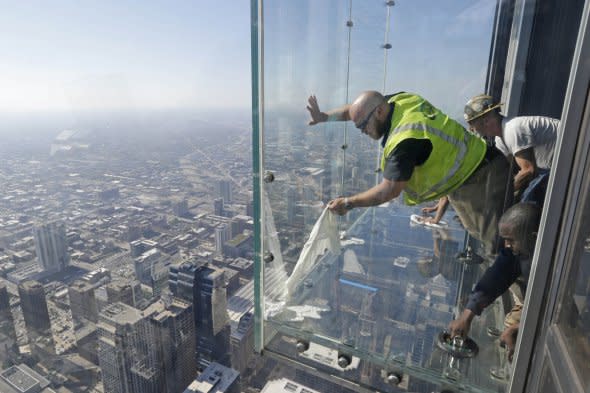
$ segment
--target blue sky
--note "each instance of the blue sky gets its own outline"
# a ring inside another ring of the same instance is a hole
[[[199,0],[187,1],[71,1],[52,0],[48,1],[0,1],[0,51],[2,58],[0,65],[0,108],[4,111],[24,112],[33,110],[119,109],[134,108],[249,108],[251,102],[250,87],[250,2],[246,0],[228,1]]]
[[[250,60],[250,0],[138,1],[113,0],[91,1],[0,1],[0,54],[0,111],[68,111],[100,109],[165,109],[169,108],[222,109],[248,109],[251,103]],[[385,76],[387,92],[403,90],[420,93],[445,110],[459,115],[463,104],[470,96],[483,91],[495,0],[397,0],[392,10],[387,75],[383,73],[384,53],[380,46],[384,42],[386,8],[383,0],[353,0],[350,75],[348,92],[346,86],[348,30],[345,24],[350,10],[348,0],[265,0],[265,95],[267,109],[281,107],[304,113],[305,101],[309,94],[316,93],[325,106],[339,105],[366,89],[382,90]]]

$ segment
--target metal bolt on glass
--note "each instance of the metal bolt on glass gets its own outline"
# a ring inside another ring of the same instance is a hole
[[[296,348],[298,353],[302,353],[308,350],[309,348],[309,342],[301,340],[298,340],[296,344]]]
[[[274,173],[270,171],[265,171],[264,176],[264,182],[267,183],[272,183],[275,179]]]
[[[389,372],[387,376],[387,382],[394,385],[398,385],[402,380],[402,376],[400,374],[392,372]]]
[[[345,368],[349,366],[351,364],[352,360],[351,356],[347,355],[348,354],[339,353],[338,356],[338,364],[341,368]]]
[[[274,255],[270,252],[265,252],[264,256],[263,258],[264,262],[269,263],[273,261],[274,259]]]

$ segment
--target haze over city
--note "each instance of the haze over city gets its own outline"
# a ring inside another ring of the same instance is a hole
[[[268,295],[284,295],[286,275],[293,271],[310,232],[327,201],[342,193],[368,189],[375,181],[375,146],[357,131],[343,140],[343,124],[308,127],[307,97],[316,93],[324,109],[341,104],[365,89],[419,91],[460,119],[464,98],[483,90],[494,10],[488,2],[461,0],[435,10],[436,0],[400,1],[391,18],[391,51],[383,53],[386,5],[355,0],[353,20],[359,33],[348,42],[348,7],[340,0],[267,2],[264,74],[252,76],[251,49],[250,1],[106,1],[87,3],[60,1],[0,2],[0,138],[0,393],[15,393],[28,384],[43,393],[174,393],[219,392],[273,393],[298,381],[303,391],[353,393],[354,389],[316,379],[312,374],[282,368],[277,361],[254,354],[254,205],[266,210],[266,236],[273,236],[276,270],[268,263]],[[338,223],[351,231],[340,239],[347,252],[326,257],[293,286],[293,298],[278,308],[271,323],[296,329],[316,329],[367,350],[400,351],[418,365],[430,362],[432,336],[452,314],[452,303],[465,290],[457,287],[457,267],[441,266],[436,278],[424,276],[412,261],[432,254],[433,234],[423,228],[407,230],[408,216],[416,211],[392,204],[392,208],[372,221],[358,209]],[[263,157],[252,156],[252,87],[258,77],[265,78]],[[339,352],[315,343],[302,359],[330,371],[338,367]],[[252,159],[260,159],[277,180],[266,185],[263,200],[254,201]],[[355,358],[346,370],[360,378],[378,380],[376,368]],[[464,231],[452,222],[446,252],[456,252]],[[288,352],[300,343],[280,335],[271,345]],[[380,310],[396,311],[400,316],[393,320]],[[420,336],[421,346],[403,339]],[[375,250],[364,247],[374,241],[380,244]],[[411,42],[403,37],[410,31],[415,35]],[[400,53],[413,53],[409,62]],[[388,229],[377,233],[376,223]],[[402,339],[391,343],[391,333]]]

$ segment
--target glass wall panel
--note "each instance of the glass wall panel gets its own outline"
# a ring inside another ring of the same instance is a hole
[[[412,223],[411,216],[422,216],[422,206],[409,207],[396,200],[375,207],[354,209],[342,217],[325,210],[330,199],[363,191],[380,182],[383,176],[376,171],[381,145],[360,132],[352,122],[332,121],[309,126],[308,97],[314,95],[322,112],[350,103],[364,90],[374,90],[388,94],[404,91],[419,93],[461,123],[464,104],[470,97],[483,92],[494,16],[494,3],[462,1],[440,6],[434,1],[393,2],[373,1],[297,1],[275,0],[263,2],[262,48],[263,118],[260,160],[264,177],[260,202],[265,233],[263,238],[265,351],[323,371],[339,380],[382,391],[429,391],[455,386],[467,391],[503,392],[506,381],[490,376],[490,369],[505,369],[506,357],[492,334],[504,325],[500,302],[494,303],[473,323],[470,335],[480,348],[476,358],[459,358],[448,353],[445,340],[438,337],[464,308],[466,299],[485,266],[462,264],[455,256],[465,248],[465,232],[451,208],[442,219],[447,223],[440,229]]]
[[[590,227],[587,223],[590,219],[590,194],[589,190],[590,178],[588,171],[590,162],[588,162],[584,171],[585,177],[582,182],[581,190],[583,190],[576,212],[575,223],[575,234],[571,256],[572,261],[563,286],[564,289],[559,301],[557,326],[563,334],[568,350],[576,369],[577,375],[583,386],[590,386],[590,365],[588,361],[590,357]]]

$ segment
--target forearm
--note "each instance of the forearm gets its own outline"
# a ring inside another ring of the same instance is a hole
[[[324,112],[326,116],[324,121],[328,122],[329,121],[349,121],[350,119],[349,111],[350,107],[350,104],[347,104],[343,106],[338,108],[333,109],[327,112]]]
[[[437,209],[436,213],[435,218],[434,217],[435,222],[439,222],[441,220],[445,213],[448,207],[449,202],[448,201],[448,197],[445,196],[440,198],[438,203],[437,205]]]
[[[406,182],[399,182],[383,181],[383,182],[361,193],[348,197],[348,200],[353,207],[365,207],[376,206],[386,202],[395,198],[399,195],[405,186]]]
[[[514,180],[514,189],[517,190],[524,189],[530,181],[530,180],[534,178],[534,169],[530,169],[526,168],[528,169],[522,169],[515,175]]]
[[[474,291],[468,296],[468,300],[466,306],[466,311],[468,310],[474,315],[481,315],[482,311],[496,298],[493,298],[487,294],[481,291]]]

